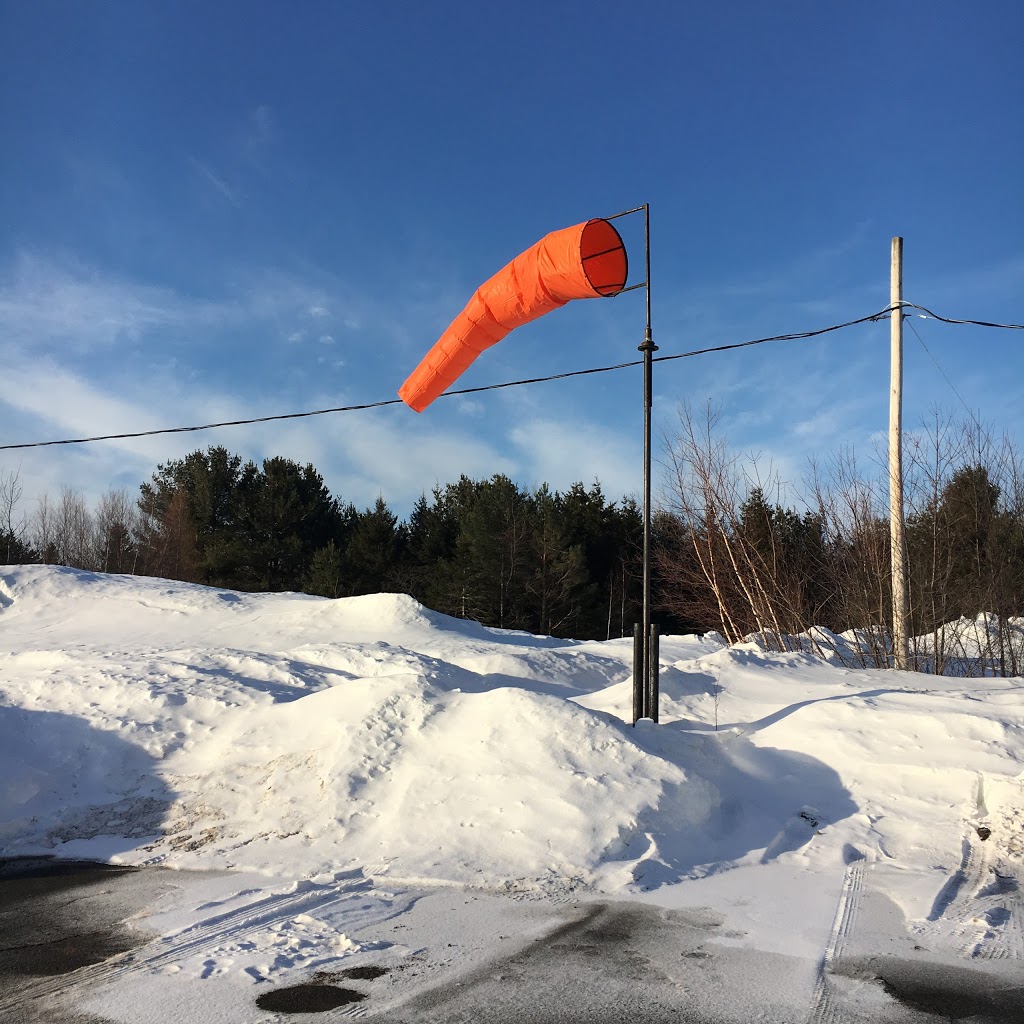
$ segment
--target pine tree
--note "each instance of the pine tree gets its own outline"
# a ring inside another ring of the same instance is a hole
[[[379,495],[373,508],[369,508],[357,516],[345,551],[346,585],[347,594],[358,595],[376,593],[387,589],[396,575],[404,545],[406,532],[387,505],[383,497]]]
[[[528,552],[528,507],[526,497],[516,484],[505,475],[497,475],[482,483],[470,509],[462,517],[454,564],[453,580],[462,587],[461,604],[467,616],[505,628],[529,628],[526,619],[525,583]]]
[[[569,527],[563,512],[561,498],[544,484],[532,495],[531,551],[533,570],[526,585],[535,602],[533,614],[536,624],[533,628],[541,633],[550,635],[562,630],[571,632],[578,627],[582,609],[594,590],[591,585],[582,544],[569,542]]]
[[[303,466],[281,456],[264,460],[262,472],[250,464],[245,468],[240,485],[242,511],[240,537],[244,544],[241,560],[241,570],[246,585],[262,591],[295,590],[299,588],[315,553],[339,533],[342,523],[338,502],[332,497],[320,475],[311,464]]]
[[[40,555],[33,547],[17,535],[14,531],[4,528],[0,533],[0,564],[10,565],[33,564],[40,562]]]
[[[345,555],[332,538],[326,545],[315,552],[303,584],[303,591],[310,594],[331,598],[346,596]]]
[[[183,558],[171,559],[181,564],[190,563],[194,581],[214,585],[240,586],[243,582],[238,565],[242,552],[242,542],[239,536],[240,518],[240,486],[242,475],[241,458],[221,446],[211,446],[206,452],[196,450],[184,458],[159,465],[150,482],[142,483],[139,508],[144,520],[144,532],[147,550],[142,553],[146,571],[163,574],[156,566],[166,561],[157,552],[166,552],[173,546]],[[186,558],[181,531],[187,519],[190,535]],[[173,525],[177,535],[172,542],[162,536],[162,532]],[[173,524],[171,509],[174,501],[184,503],[173,511]]]

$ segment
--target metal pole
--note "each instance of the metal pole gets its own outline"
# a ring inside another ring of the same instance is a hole
[[[658,698],[660,662],[660,642],[659,625],[651,624],[649,633],[647,654],[648,658],[648,716],[656,725],[659,720]]]
[[[891,297],[890,301],[891,343],[890,415],[889,422],[889,497],[893,645],[895,669],[909,668],[909,648],[906,623],[908,606],[906,583],[906,553],[904,535],[902,451],[902,382],[903,376],[902,345],[902,283],[903,237],[893,237],[891,248]]]
[[[644,492],[643,515],[643,620],[642,633],[645,648],[643,661],[645,704],[645,716],[657,720],[658,687],[656,678],[652,680],[650,653],[651,618],[651,434],[653,353],[659,348],[653,342],[651,322],[649,203],[643,206],[645,219],[646,305],[647,316],[644,341],[637,349],[643,353],[644,361]]]
[[[642,624],[635,622],[634,627],[633,691],[633,724],[645,716],[646,692],[644,684],[645,680],[643,669],[645,648],[643,643]]]

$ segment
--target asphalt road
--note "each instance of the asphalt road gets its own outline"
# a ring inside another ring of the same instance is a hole
[[[506,955],[498,954],[468,972],[441,973],[422,983],[398,986],[401,998],[386,999],[387,971],[364,967],[306,978],[295,985],[264,992],[239,1009],[239,1021],[280,1020],[293,1013],[303,1022],[348,1019],[355,1005],[367,1019],[387,1024],[724,1024],[818,1024],[810,994],[814,966],[783,955],[760,953],[716,942],[720,922],[698,912],[668,912],[629,902],[591,902],[564,909],[560,923]],[[90,982],[90,967],[127,954],[149,937],[124,923],[178,885],[173,872],[156,869],[135,870],[88,864],[23,860],[0,862],[0,1020],[5,1024],[123,1024],[84,1014],[75,1007]],[[931,1024],[956,1020],[977,1024],[1022,1024],[1024,1020],[1024,971],[998,975],[971,967],[888,956],[861,955],[835,964],[825,982],[834,988],[827,1024]]]
[[[68,861],[49,861],[40,857],[0,861],[0,1020],[8,1024],[108,1024],[101,1019],[75,1010],[62,981],[76,971],[124,953],[148,940],[146,933],[127,928],[123,922],[155,901],[168,888],[163,873]]]

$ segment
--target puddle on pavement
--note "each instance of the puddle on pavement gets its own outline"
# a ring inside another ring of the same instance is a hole
[[[318,971],[306,982],[290,986],[284,986],[262,994],[256,999],[256,1005],[261,1009],[286,1013],[309,1013],[324,1012],[345,1005],[361,1002],[368,998],[368,994],[336,984],[339,980],[362,981],[372,981],[387,974],[389,969],[374,965],[362,965],[335,972]]]
[[[363,1001],[367,998],[366,994],[350,989],[332,985],[313,983],[304,983],[297,985],[277,988],[261,995],[256,999],[256,1005],[261,1009],[275,1012],[292,1013],[311,1013],[324,1012],[342,1006]]]

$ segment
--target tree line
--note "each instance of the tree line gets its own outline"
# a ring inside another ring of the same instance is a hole
[[[363,511],[330,492],[316,467],[281,457],[268,458],[259,466],[218,445],[160,465],[134,498],[126,489],[107,492],[91,510],[81,495],[66,488],[55,501],[42,495],[33,514],[17,520],[16,509],[21,494],[16,475],[0,476],[0,559],[6,563],[47,562],[97,571],[155,576],[246,591],[297,591],[334,598],[392,591],[408,593],[435,610],[501,627],[551,635],[601,639],[631,633],[640,605],[641,514],[635,500],[608,501],[597,481],[588,487],[578,482],[562,493],[544,485],[526,489],[504,475],[439,485],[417,500],[407,520],[400,520],[382,497]]]
[[[786,490],[775,475],[763,476],[756,462],[731,450],[710,407],[701,415],[684,408],[676,435],[667,446],[671,480],[656,526],[660,598],[681,618],[712,624],[730,643],[754,635],[772,649],[808,648],[858,659],[865,665],[889,666],[893,644],[890,537],[884,451],[866,468],[848,448],[823,465],[811,465],[798,506],[785,501]],[[1009,436],[996,438],[975,421],[960,425],[937,412],[930,423],[905,438],[906,559],[913,663],[921,670],[1020,675],[1024,670],[1024,486],[1024,463]],[[855,646],[835,634],[856,630]]]
[[[257,466],[219,446],[160,465],[138,492],[110,491],[90,510],[81,496],[67,489],[53,502],[44,494],[31,516],[16,516],[21,494],[16,475],[0,473],[0,561],[55,563],[100,571],[136,573],[249,591],[301,591],[333,598],[389,591],[407,592],[432,609],[491,625],[551,635],[602,639],[629,634],[641,613],[642,516],[635,500],[608,501],[598,482],[555,492],[546,485],[526,489],[503,475],[439,485],[416,502],[407,520],[400,520],[382,497],[363,511],[331,493],[314,467],[276,456]],[[666,441],[667,479],[654,521],[653,603],[663,632],[718,630],[729,643],[753,637],[771,649],[810,648],[881,667],[891,663],[891,577],[885,451],[864,465],[850,448],[811,468],[797,493],[730,448],[710,407],[702,416],[684,408],[677,433]],[[1011,440],[936,414],[930,424],[906,436],[904,485],[912,656],[916,667],[930,671],[1024,673],[1024,464]],[[853,630],[855,645],[836,635]]]

